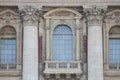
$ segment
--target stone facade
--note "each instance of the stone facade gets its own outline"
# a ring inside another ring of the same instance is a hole
[[[119,32],[120,22],[120,1],[118,0],[96,0],[98,1],[90,0],[85,1],[83,0],[67,0],[61,1],[63,0],[35,0],[33,1],[29,0],[0,0],[0,41],[4,38],[16,38],[16,59],[15,68],[12,67],[12,70],[10,65],[14,65],[12,64],[6,64],[0,62],[0,80],[56,80],[119,80],[120,76],[120,68],[119,63],[115,69],[111,69],[111,67],[109,59],[109,39],[112,38],[120,38]],[[72,61],[53,61],[53,35],[54,29],[59,25],[68,25],[72,32],[72,43],[73,48],[72,50],[73,52],[72,57],[73,57]],[[117,26],[118,30],[115,29],[111,30],[114,26]],[[7,69],[2,69],[1,66],[2,66],[5,65]],[[116,35],[112,35],[113,33],[118,34]]]

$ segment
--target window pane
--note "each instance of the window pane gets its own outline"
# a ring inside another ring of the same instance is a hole
[[[53,60],[56,61],[71,61],[72,59],[72,33],[71,29],[67,26],[57,26],[54,31],[53,34]]]
[[[109,39],[109,59],[110,63],[120,63],[120,39]]]
[[[0,42],[0,62],[3,63],[15,63],[16,61],[16,39],[1,39]]]

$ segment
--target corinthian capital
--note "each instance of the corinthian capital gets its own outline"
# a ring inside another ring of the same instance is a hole
[[[91,26],[95,25],[95,26],[103,24],[102,23],[102,21],[104,16],[107,11],[107,6],[84,6],[84,13],[87,20],[88,25]]]
[[[37,21],[40,15],[41,5],[39,8],[37,5],[37,7],[33,5],[32,6],[30,5],[25,5],[27,6],[20,5],[19,8],[20,13],[24,21]]]
[[[107,10],[107,6],[84,6],[84,12],[86,16],[95,15],[93,16],[98,15],[101,16],[99,15],[104,15],[105,14]]]

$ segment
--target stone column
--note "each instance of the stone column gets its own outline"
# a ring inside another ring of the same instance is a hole
[[[48,37],[50,37],[49,33],[50,35],[49,24],[49,18],[46,18],[46,61],[49,61],[50,59],[50,38]]]
[[[80,18],[76,18],[76,60],[79,61],[80,61],[80,31],[79,33],[80,29],[79,31],[80,27]]]
[[[86,15],[87,20],[88,34],[88,60],[87,58],[88,62],[88,80],[104,80],[103,73],[103,48],[102,43],[103,45],[102,40],[102,23],[103,15],[105,14],[105,10],[103,10],[107,8],[92,6],[94,7],[89,7],[88,9],[88,7],[84,9],[84,11]]]
[[[23,21],[23,69],[22,80],[38,80],[38,9],[34,8],[36,7],[27,6],[23,6],[25,7],[20,7],[21,14]]]

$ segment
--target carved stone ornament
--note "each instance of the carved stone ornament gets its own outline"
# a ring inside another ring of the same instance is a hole
[[[120,26],[114,26],[116,27],[112,27],[109,32],[109,35],[120,35]]]
[[[107,11],[107,7],[96,6],[93,6],[89,7],[85,7],[84,9],[84,13],[87,20],[88,25],[91,26],[101,26],[102,22],[102,20],[104,16]]]
[[[107,14],[107,19],[109,19],[109,21],[112,21],[116,23],[117,24],[119,24],[120,22],[120,10],[115,10]]]
[[[14,28],[10,26],[6,26],[2,28],[0,32],[0,35],[16,35],[16,32]]]
[[[11,10],[7,9],[7,10],[0,12],[0,20],[5,21],[8,25],[10,22],[14,22],[18,19],[20,19],[19,14]]]
[[[58,17],[67,16],[71,16],[71,13],[67,11],[59,11],[61,12],[56,12],[56,13],[49,15],[52,16],[60,16]],[[72,13],[72,15],[73,15],[73,14]]]
[[[19,6],[19,10],[22,17],[24,21],[33,21],[31,22],[35,21],[38,21],[40,13],[41,6],[40,8],[39,6],[39,8],[35,6],[28,5],[26,6]]]

